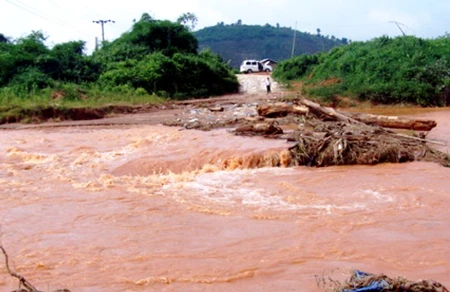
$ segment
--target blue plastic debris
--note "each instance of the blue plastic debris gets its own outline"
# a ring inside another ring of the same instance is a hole
[[[351,289],[346,289],[340,291],[342,292],[382,292],[389,288],[389,284],[384,280],[379,280],[370,282],[364,287],[355,288]],[[374,276],[371,274],[367,273],[357,270],[355,270],[353,275],[350,281],[350,283],[353,281],[360,281],[367,277]]]

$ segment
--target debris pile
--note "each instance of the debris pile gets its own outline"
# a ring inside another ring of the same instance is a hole
[[[292,166],[303,165],[321,167],[335,165],[341,165],[391,163],[399,163],[411,161],[423,161],[436,162],[446,166],[450,166],[449,156],[430,147],[434,143],[440,143],[426,139],[426,134],[436,126],[436,122],[432,120],[411,119],[403,117],[348,113],[341,113],[329,107],[325,107],[304,98],[299,98],[283,102],[272,100],[240,104],[209,105],[197,108],[187,108],[188,114],[179,117],[175,120],[165,121],[165,125],[182,127],[184,129],[210,130],[220,128],[233,128],[232,132],[237,135],[250,136],[262,136],[275,139],[285,139],[296,144],[288,150],[292,157]]]
[[[362,164],[369,165],[386,162],[397,163],[412,161],[430,161],[439,162],[443,164],[447,163],[446,159],[446,155],[430,148],[426,143],[426,140],[421,138],[397,133],[387,129],[375,126],[370,126],[362,124],[351,124],[340,122],[322,122],[315,120],[308,120],[308,125],[299,130],[293,132],[288,139],[297,143],[297,144],[289,149],[296,165],[321,166]]]
[[[414,282],[402,277],[395,278],[391,278],[385,275],[375,275],[356,270],[355,270],[352,275],[349,281],[348,281],[336,289],[336,291],[341,292],[411,292],[449,292],[442,284],[432,280],[422,280]]]
[[[303,165],[320,167],[335,165],[369,164],[369,165],[388,162],[393,163],[399,163],[411,161],[425,161],[436,162],[446,166],[450,165],[449,156],[429,147],[428,143],[439,143],[425,139],[426,133],[417,131],[429,131],[436,126],[436,122],[428,120],[417,120],[395,117],[368,115],[348,115],[338,112],[331,108],[324,107],[305,99],[300,99],[296,103],[279,103],[258,105],[257,112],[268,121],[265,128],[262,122],[254,126],[254,135],[261,134],[265,136],[283,133],[281,129],[275,131],[273,126],[274,122],[279,127],[287,123],[292,123],[293,119],[288,119],[289,116],[297,116],[297,129],[282,136],[297,144],[289,149],[293,165]],[[236,128],[235,133],[239,135],[248,135],[251,128],[249,124]],[[386,128],[387,127],[402,129],[408,129],[412,135],[408,135]],[[261,129],[268,129],[263,133]]]

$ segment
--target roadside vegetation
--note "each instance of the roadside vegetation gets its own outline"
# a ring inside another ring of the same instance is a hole
[[[385,36],[365,42],[353,42],[345,46],[337,47],[326,53],[298,56],[280,63],[273,73],[274,78],[286,83],[301,82],[301,90],[303,94],[318,97],[327,101],[331,101],[339,96],[347,96],[359,101],[369,101],[374,103],[393,104],[413,104],[423,106],[445,106],[450,104],[450,38],[442,37],[435,39],[423,39],[410,36],[392,38]]]
[[[30,111],[38,112],[42,109],[51,108],[59,109],[76,108],[103,107],[109,104],[128,105],[160,102],[168,98],[179,99],[206,97],[238,91],[238,82],[231,68],[226,65],[219,56],[208,50],[198,51],[198,41],[191,32],[188,23],[195,21],[195,15],[185,14],[176,22],[152,19],[148,14],[143,14],[140,20],[134,23],[131,29],[113,42],[105,42],[91,55],[85,55],[85,44],[82,40],[58,44],[50,48],[45,45],[46,37],[39,31],[33,31],[30,35],[13,41],[0,33],[0,121],[6,122]]]

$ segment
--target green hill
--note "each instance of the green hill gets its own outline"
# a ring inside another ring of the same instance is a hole
[[[272,26],[268,24],[263,26],[257,25],[243,25],[239,23],[227,25],[222,22],[214,26],[204,28],[194,33],[198,40],[200,49],[209,48],[214,52],[220,55],[225,62],[229,62],[231,66],[237,68],[244,59],[259,59],[269,58],[279,62],[291,58],[294,35],[294,30],[288,27]],[[320,29],[317,34],[313,34],[297,31],[295,38],[296,39],[294,55],[313,54],[318,52],[327,51],[336,46],[347,44],[348,40],[346,38],[340,39],[334,37],[320,35]]]

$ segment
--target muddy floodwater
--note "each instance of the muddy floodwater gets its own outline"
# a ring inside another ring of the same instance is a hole
[[[450,287],[450,169],[431,163],[386,164],[373,166],[354,166],[319,168],[298,167],[294,168],[271,167],[277,161],[284,162],[289,145],[286,141],[234,136],[224,129],[205,132],[154,125],[101,125],[94,126],[50,127],[0,130],[0,242],[8,252],[12,267],[35,286],[44,291],[66,288],[79,291],[320,291],[316,284],[316,274],[342,280],[354,268],[375,273],[384,273],[392,277],[405,276],[411,280],[432,279]],[[450,142],[450,110],[415,114],[436,120],[439,125],[426,137],[441,142]],[[8,276],[1,257],[0,264],[0,291],[10,291],[17,288],[17,280]],[[436,145],[442,150],[449,151],[449,147]]]

